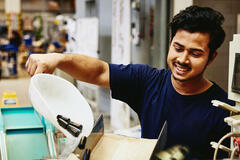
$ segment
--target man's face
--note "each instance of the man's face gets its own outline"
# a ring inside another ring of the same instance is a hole
[[[178,30],[176,34],[173,38],[171,42],[168,55],[167,60],[168,65],[172,72],[172,75],[175,80],[183,81],[194,80],[194,79],[198,80],[198,79],[203,77],[203,73],[208,63],[209,52],[210,50],[208,46],[209,41],[210,37],[208,33],[201,33],[199,32],[191,33],[185,30],[180,29],[182,30]]]

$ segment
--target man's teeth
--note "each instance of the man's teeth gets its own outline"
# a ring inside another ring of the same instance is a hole
[[[186,67],[176,64],[177,70],[178,70],[183,72],[188,71],[189,67]]]
[[[184,71],[182,72],[189,70],[186,68],[177,67],[177,69],[180,71]]]

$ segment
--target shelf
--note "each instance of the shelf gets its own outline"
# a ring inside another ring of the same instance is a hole
[[[20,11],[23,13],[27,13],[42,12],[57,13],[75,13],[75,11],[71,10],[61,10],[57,11],[51,10],[40,10],[42,9],[34,10],[27,9],[25,10]],[[4,12],[5,14],[5,10],[4,9],[0,9],[0,12]]]

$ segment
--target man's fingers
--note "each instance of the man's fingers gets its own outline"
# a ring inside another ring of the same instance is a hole
[[[34,75],[36,74],[43,73],[43,71],[42,66],[38,66],[35,70]]]
[[[28,73],[31,77],[32,76],[39,73],[52,73],[52,70],[56,69],[54,67],[54,63],[53,66],[51,62],[54,62],[54,60],[51,60],[52,55],[51,54],[47,55],[40,55],[35,54],[34,56],[34,54],[30,56],[29,57],[25,65]]]
[[[29,64],[29,58],[25,64],[25,68],[28,68]]]
[[[42,68],[43,68],[41,63],[39,63],[37,57],[34,57],[34,55],[31,55],[28,59],[25,66],[26,66],[28,74],[31,76],[32,76],[38,73],[42,73],[43,72]]]
[[[37,64],[33,63],[30,67],[30,73],[29,71],[30,76],[33,76],[34,75],[37,68],[38,68]]]
[[[27,70],[28,74],[30,74],[31,68],[31,61],[30,58],[27,62]]]
[[[34,58],[33,60],[32,55],[30,55],[25,65],[27,69],[27,71],[30,75],[32,66],[34,63]]]

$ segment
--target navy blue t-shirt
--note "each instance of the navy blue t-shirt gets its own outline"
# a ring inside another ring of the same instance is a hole
[[[136,64],[122,65],[109,64],[110,74],[110,86],[113,98],[120,100],[128,104],[138,114],[141,125],[142,133],[142,138],[158,138],[161,129],[166,119],[168,124],[167,133],[167,147],[178,144],[187,146],[196,157],[201,158],[212,158],[214,150],[210,146],[210,141],[218,141],[223,136],[230,131],[230,127],[223,121],[225,117],[229,116],[229,112],[220,108],[212,106],[211,101],[216,99],[229,104],[234,105],[232,101],[228,100],[226,92],[214,83],[208,90],[200,94],[194,95],[182,95],[175,91],[171,82],[171,71],[167,69],[158,70],[147,65]]]

